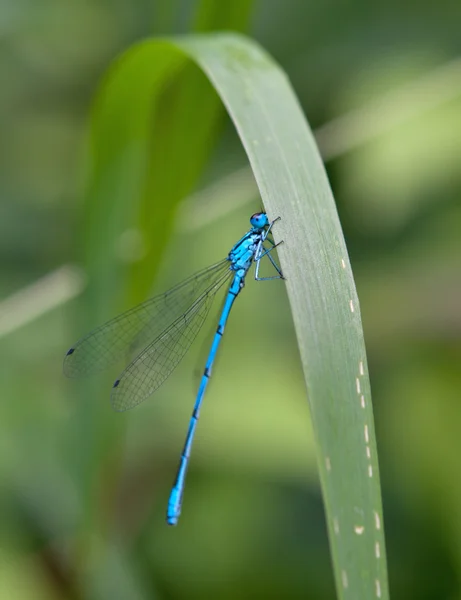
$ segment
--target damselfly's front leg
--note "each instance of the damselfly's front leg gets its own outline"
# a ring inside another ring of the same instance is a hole
[[[256,265],[255,270],[255,280],[259,281],[263,281],[277,279],[285,279],[279,267],[270,253],[284,241],[282,240],[276,244],[271,237],[269,237],[270,230],[276,221],[280,220],[280,216],[270,223],[269,227],[265,233],[264,237],[259,244],[255,254],[255,261]],[[263,278],[259,277],[259,272],[260,262],[264,255],[268,257],[278,274],[279,275]],[[272,246],[269,248],[265,248],[263,244],[266,240]]]

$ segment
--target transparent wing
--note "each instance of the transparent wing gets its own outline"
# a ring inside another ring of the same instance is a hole
[[[153,341],[172,323],[185,313],[196,300],[213,291],[215,285],[222,277],[230,275],[229,263],[226,259],[197,273],[163,294],[150,299],[100,326],[78,341],[68,352],[64,360],[63,370],[67,377],[77,377],[89,375],[100,371],[123,360],[128,361],[138,354],[145,346]]]
[[[190,308],[186,313],[181,316],[174,322],[137,356],[123,372],[120,377],[114,384],[111,396],[112,407],[118,411],[125,411],[137,405],[153,393],[167,378],[185,355],[201,328],[207,316],[217,291],[232,276],[230,271],[223,275],[214,285],[212,289],[203,294]]]

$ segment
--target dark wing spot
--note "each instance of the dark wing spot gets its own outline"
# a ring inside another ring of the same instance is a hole
[[[114,388],[118,387],[119,383],[120,383],[120,379],[118,379],[114,382],[113,387]]]
[[[73,354],[75,350],[75,348],[70,348],[67,353],[66,355],[68,356],[69,355]]]

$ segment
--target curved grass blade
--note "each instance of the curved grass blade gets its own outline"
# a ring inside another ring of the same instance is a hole
[[[64,360],[64,374],[69,377],[87,376],[100,371],[122,360],[131,360],[140,353],[143,348],[157,338],[166,327],[177,320],[194,303],[205,295],[214,291],[217,282],[221,281],[224,273],[229,270],[229,263],[226,259],[195,274],[163,294],[154,297],[116,317],[97,328],[81,339],[69,350]]]
[[[168,82],[181,77],[187,64],[194,61],[211,81],[233,120],[246,151],[269,218],[282,217],[276,238],[285,242],[279,253],[296,330],[315,435],[320,476],[325,506],[338,597],[344,600],[368,600],[372,598],[388,598],[387,574],[378,463],[371,396],[359,303],[337,212],[322,162],[308,125],[285,75],[275,62],[255,43],[235,34],[215,34],[146,41],[134,47],[118,61],[106,89],[107,109],[101,105],[100,114],[109,115],[114,123],[125,123],[128,114],[143,115],[136,123],[139,138],[146,134],[146,112],[151,110],[153,96]],[[108,154],[108,170],[100,169],[100,181],[111,181],[118,195],[129,196],[116,178],[121,162],[127,164],[126,156],[119,152],[120,164]],[[183,152],[182,133],[169,141],[169,151],[148,155],[149,159],[162,170],[161,157],[168,156],[173,162],[178,147]],[[149,198],[157,198],[157,205],[152,202],[151,210],[161,212],[166,195],[172,200],[167,210],[171,216],[178,194],[149,194]],[[204,85],[197,94],[197,106],[206,106],[213,94]],[[139,169],[128,169],[137,183],[143,180]],[[180,123],[201,123],[199,118],[190,119],[190,110]],[[101,130],[101,137],[111,149],[110,136]],[[109,205],[113,202],[112,188],[104,193]],[[107,296],[110,290],[101,278],[99,285]],[[122,141],[118,146],[125,151],[131,147]],[[143,110],[134,110],[130,103],[135,93],[134,107],[140,106]],[[145,260],[153,260],[150,252]]]
[[[207,291],[202,294],[184,315],[180,316],[146,348],[142,351],[124,371],[114,384],[111,396],[112,407],[117,411],[125,411],[139,404],[154,392],[169,376],[185,355],[196,337],[205,321],[217,292],[231,277],[233,271],[229,270],[220,276]]]

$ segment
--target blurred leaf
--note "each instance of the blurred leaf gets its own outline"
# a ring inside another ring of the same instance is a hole
[[[88,236],[87,252],[90,275],[94,277],[95,306],[104,306],[104,318],[111,303],[129,305],[144,298],[150,289],[153,276],[170,233],[176,206],[195,186],[202,171],[215,138],[222,113],[222,105],[207,80],[182,52],[174,50],[167,40],[158,40],[154,46],[149,42],[135,46],[114,64],[99,94],[93,116],[92,140],[93,154],[90,158],[90,175],[86,231]],[[254,0],[238,0],[226,8],[208,0],[203,0],[198,5],[194,20],[196,29],[200,31],[222,27],[243,30],[246,26]],[[138,251],[133,257],[124,252],[122,235],[131,232]],[[129,297],[121,298],[117,290],[124,290]],[[125,280],[122,286],[119,276]]]
[[[171,42],[159,40],[155,47],[148,41],[130,49],[114,63],[101,87],[93,110],[88,161],[88,182],[84,215],[82,252],[90,282],[82,301],[85,323],[95,324],[124,307],[145,298],[152,285],[153,278],[168,240],[177,204],[197,183],[215,138],[223,111],[219,100],[207,80],[180,50],[173,51]],[[99,542],[110,526],[111,512],[103,509],[108,486],[113,492],[119,469],[126,420],[109,418],[106,404],[94,401],[102,390],[101,381],[84,382],[70,450],[84,505],[82,529],[76,548],[79,558],[90,563],[97,557],[100,564],[104,559]],[[202,29],[213,29],[217,24],[242,29],[246,27],[253,0],[237,0],[237,12],[229,11],[229,24],[222,20],[223,13],[215,10],[206,2],[199,6],[197,19]],[[74,449],[83,437],[86,442],[76,458]],[[97,547],[92,553],[88,545]]]
[[[254,4],[254,0],[238,0],[233,2],[223,3],[216,2],[215,0],[200,0],[195,16],[194,27],[194,31],[199,32],[214,31],[222,29],[237,31],[243,30],[247,24]]]

